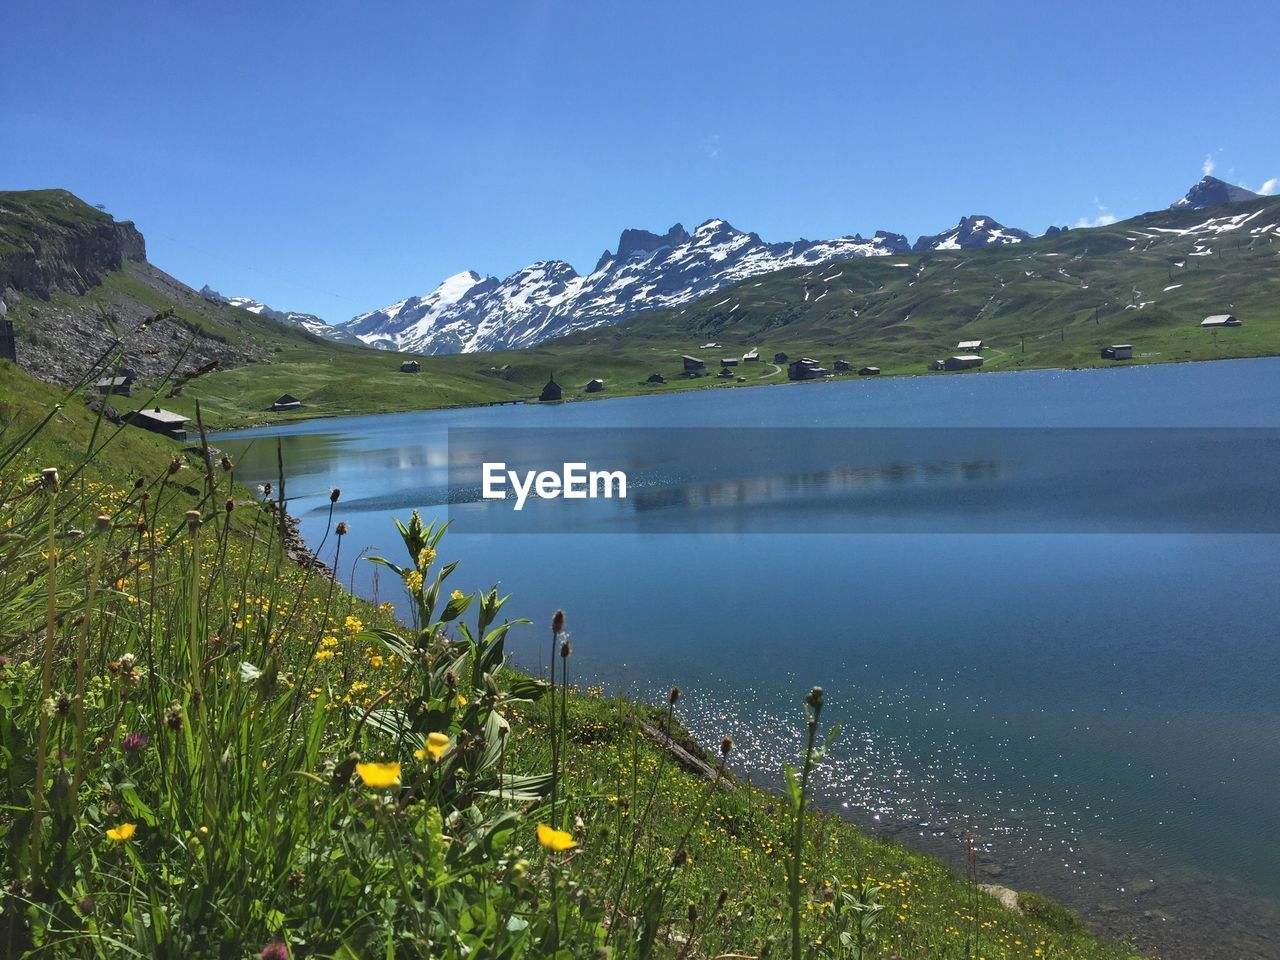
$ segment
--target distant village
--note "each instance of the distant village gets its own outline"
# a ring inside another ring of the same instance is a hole
[[[829,369],[819,360],[805,356],[791,358],[786,352],[775,352],[772,362],[777,368],[785,367],[789,381],[823,380],[839,375],[878,376],[882,371],[878,366],[866,365],[856,368],[848,359],[834,358]],[[112,415],[132,425],[181,441],[187,440],[188,417],[155,405]],[[927,365],[927,371],[958,372],[979,369],[984,365],[984,340],[970,339],[957,342],[955,354],[934,360]],[[738,372],[762,362],[759,349],[753,347],[740,356],[721,356],[712,364],[719,367],[717,378],[742,382],[749,380]],[[131,396],[136,377],[126,370],[116,375],[103,378],[94,383],[94,392],[103,399]],[[7,316],[4,303],[0,300],[0,360],[18,361],[18,334]],[[695,355],[682,355],[679,376],[689,379],[710,376],[708,361]],[[1213,330],[1243,326],[1243,321],[1231,313],[1205,317],[1199,324],[1201,328]],[[1100,359],[1120,362],[1132,359],[1134,346],[1130,344],[1111,344],[1100,348]],[[538,402],[558,402],[563,400],[564,390],[552,374],[538,396]],[[305,404],[297,397],[287,393],[274,400],[269,409],[273,412],[287,412],[301,410]],[[603,378],[592,378],[583,385],[582,392],[592,394],[605,392],[606,384]],[[399,372],[407,374],[422,373],[421,361],[410,359],[400,363]],[[660,384],[668,382],[663,374],[656,371],[647,378],[647,383]],[[721,343],[709,342],[701,345],[699,352],[721,350]],[[494,403],[518,403],[523,401],[509,400]]]

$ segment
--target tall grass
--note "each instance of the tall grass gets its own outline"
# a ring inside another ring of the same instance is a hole
[[[410,621],[348,595],[313,562],[300,566],[286,556],[280,535],[287,498],[254,497],[235,481],[235,466],[202,446],[139,463],[99,482],[85,472],[119,434],[98,419],[80,459],[64,464],[28,463],[34,429],[0,433],[0,807],[0,955],[7,957],[578,957],[1122,957],[1076,928],[1060,937],[1013,918],[986,939],[948,931],[960,881],[935,864],[833,827],[821,842],[810,828],[811,775],[821,762],[819,689],[806,700],[806,745],[783,802],[732,781],[728,738],[700,778],[674,766],[671,744],[682,739],[678,688],[656,710],[573,688],[564,613],[552,617],[548,675],[536,678],[510,666],[508,645],[523,620],[508,618],[499,591],[454,589],[456,565],[440,558],[444,528],[414,515],[398,525],[403,551],[375,559],[405,590]],[[888,903],[927,882],[936,886],[939,910],[918,921]],[[336,490],[327,517],[335,555],[346,531]],[[813,876],[819,848],[837,874]],[[895,873],[870,883],[871,868]]]

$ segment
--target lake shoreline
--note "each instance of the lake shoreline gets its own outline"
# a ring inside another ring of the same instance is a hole
[[[1280,611],[1259,589],[1278,557],[1276,537],[934,537],[774,539],[759,551],[722,536],[689,542],[660,535],[591,541],[508,542],[460,535],[448,552],[472,571],[504,571],[503,589],[525,602],[551,597],[574,614],[578,668],[643,704],[669,683],[680,683],[690,704],[684,725],[705,745],[732,733],[738,773],[767,788],[791,755],[796,687],[817,680],[827,688],[833,712],[860,735],[840,738],[819,805],[871,836],[888,836],[954,869],[963,865],[963,830],[991,844],[979,852],[980,880],[1053,897],[1110,937],[1131,934],[1161,956],[1206,960],[1262,959],[1280,935],[1280,890],[1266,868],[1269,834],[1257,808],[1275,782],[1274,748],[1252,734],[1276,712],[1263,683],[1277,660],[1266,630]],[[447,429],[487,424],[678,427],[691,422],[797,428],[823,423],[1108,427],[1216,427],[1270,423],[1280,410],[1275,357],[1251,365],[1195,362],[1131,377],[1066,377],[1079,369],[1034,370],[1025,378],[989,378],[933,388],[924,377],[901,377],[898,387],[717,398],[549,411],[354,416],[239,435],[244,475],[260,481],[276,470],[275,438],[284,444],[304,536],[319,543],[330,489],[339,485],[370,550],[386,552],[381,525],[421,504],[440,473]],[[355,591],[378,596],[372,573],[352,572]],[[822,487],[795,499],[798,510],[823,504]],[[715,573],[700,600],[691,578]],[[1188,510],[1203,499],[1203,490],[1188,489]],[[689,478],[677,470],[669,479],[677,490]],[[1115,470],[1099,447],[1097,469]],[[774,614],[805,611],[795,624]],[[797,630],[785,654],[779,642]]]
[[[948,378],[946,372],[932,373],[886,373],[872,377],[862,377],[853,374],[806,381],[774,380],[763,382],[732,383],[723,381],[676,391],[619,394],[572,397],[547,403],[532,399],[464,403],[367,412],[304,413],[300,416],[225,427],[217,426],[211,431],[224,436],[250,430],[285,427],[297,424],[354,417],[470,410],[501,406],[556,406],[579,403],[631,399],[670,397],[694,393],[762,387],[793,386],[801,387],[844,383]],[[1087,367],[1032,366],[1013,369],[954,371],[951,376],[1009,375],[1042,372],[1069,373],[1134,369],[1176,365],[1208,365],[1269,359],[1280,357],[1278,353],[1264,356],[1229,357],[1206,359],[1139,360]],[[710,376],[701,379],[719,380]]]

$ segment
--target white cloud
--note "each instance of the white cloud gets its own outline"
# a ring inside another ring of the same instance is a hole
[[[1204,176],[1209,176],[1213,174],[1216,164],[1211,153],[1205,157],[1205,158],[1202,164],[1202,172]]]
[[[1075,228],[1084,228],[1104,226],[1116,223],[1118,218],[1096,197],[1094,203],[1097,209],[1097,214],[1094,218],[1082,217],[1076,220]]]
[[[1261,195],[1274,195],[1280,191],[1280,177],[1273,177],[1262,184],[1258,191]]]

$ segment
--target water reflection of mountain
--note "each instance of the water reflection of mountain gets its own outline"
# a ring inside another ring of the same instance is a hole
[[[894,486],[918,484],[970,483],[996,480],[1005,474],[1005,464],[999,460],[983,459],[968,461],[893,462],[875,466],[841,467],[800,473],[776,474],[666,487],[641,486],[629,498],[634,511],[642,512],[682,507],[686,508],[744,506],[783,502],[798,499],[813,500]]]

